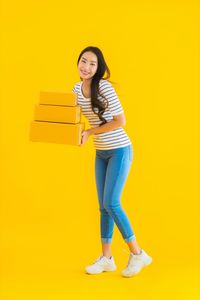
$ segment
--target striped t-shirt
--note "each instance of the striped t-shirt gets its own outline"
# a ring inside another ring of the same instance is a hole
[[[103,150],[116,149],[114,148],[124,147],[132,144],[130,138],[122,127],[118,127],[110,131],[105,132],[96,134],[93,135],[93,138],[95,149]],[[113,86],[109,81],[105,79],[101,79],[99,82],[99,88],[100,92],[108,101],[108,106],[102,116],[109,122],[113,120],[113,116],[118,115],[124,112],[123,108]],[[88,120],[92,128],[100,126],[102,121],[99,119],[98,115],[93,112],[91,104],[91,98],[84,98],[82,91],[82,87],[83,81],[82,81],[75,84],[72,91],[78,94],[78,99],[77,103],[81,108],[82,113]],[[98,94],[98,100],[102,101],[105,99]],[[98,112],[98,108],[94,108],[95,112]]]

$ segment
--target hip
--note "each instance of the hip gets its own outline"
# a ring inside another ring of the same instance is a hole
[[[132,143],[131,144],[124,146],[112,149],[102,150],[100,149],[96,149],[96,158],[98,158],[107,159],[112,157],[115,156],[119,158],[122,157],[127,156],[130,161],[134,160],[133,159],[134,153],[134,151]]]

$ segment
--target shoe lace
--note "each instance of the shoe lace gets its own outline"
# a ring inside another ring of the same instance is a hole
[[[93,264],[97,263],[102,259],[103,255],[100,255],[96,260],[95,259]]]
[[[134,265],[136,261],[134,261],[138,259],[137,258],[136,256],[133,261],[133,257],[131,255],[129,250],[129,253],[126,249],[122,249],[123,251],[129,254],[128,262],[127,263],[126,268],[128,268],[128,269],[134,266]]]

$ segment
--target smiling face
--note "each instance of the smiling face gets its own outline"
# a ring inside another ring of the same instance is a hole
[[[88,52],[84,52],[81,57],[78,64],[78,68],[80,76],[83,80],[87,80],[92,78],[95,74],[97,70],[98,66],[98,62],[97,57],[93,52],[87,51]]]

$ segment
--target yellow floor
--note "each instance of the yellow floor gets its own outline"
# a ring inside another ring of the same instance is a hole
[[[152,264],[143,269],[138,275],[130,278],[124,278],[120,275],[121,271],[125,266],[127,261],[127,254],[123,251],[123,247],[116,248],[116,238],[113,243],[113,253],[117,267],[116,271],[109,273],[105,272],[97,275],[89,275],[84,272],[84,266],[93,260],[98,251],[91,250],[91,253],[85,253],[83,244],[83,252],[78,249],[78,242],[74,246],[74,255],[72,255],[72,245],[67,245],[61,242],[64,231],[57,235],[53,233],[49,232],[49,236],[44,237],[44,241],[38,234],[39,227],[35,226],[35,231],[30,225],[22,231],[23,225],[16,230],[7,228],[2,235],[3,247],[1,250],[2,258],[0,299],[2,300],[57,299],[85,299],[89,300],[98,299],[163,299],[186,299],[188,300],[199,299],[200,291],[198,287],[199,269],[199,265],[194,263],[196,259],[188,253],[183,253],[178,254],[165,250],[155,254],[155,249],[151,254],[154,260]],[[188,260],[191,256],[193,260]],[[59,246],[55,247],[56,242]],[[39,243],[34,245],[35,241]]]
[[[58,264],[57,269],[49,268],[46,270],[40,265],[30,266],[28,264],[17,270],[13,270],[6,274],[1,282],[1,300],[14,299],[67,299],[112,299],[113,296],[116,299],[122,299],[122,297],[142,299],[199,299],[199,293],[197,275],[197,271],[193,268],[177,268],[172,271],[168,268],[161,267],[155,264],[148,267],[139,274],[133,278],[121,278],[119,270],[112,273],[104,273],[96,275],[88,275],[84,273],[80,265],[75,265],[74,268],[62,265],[62,269]]]

